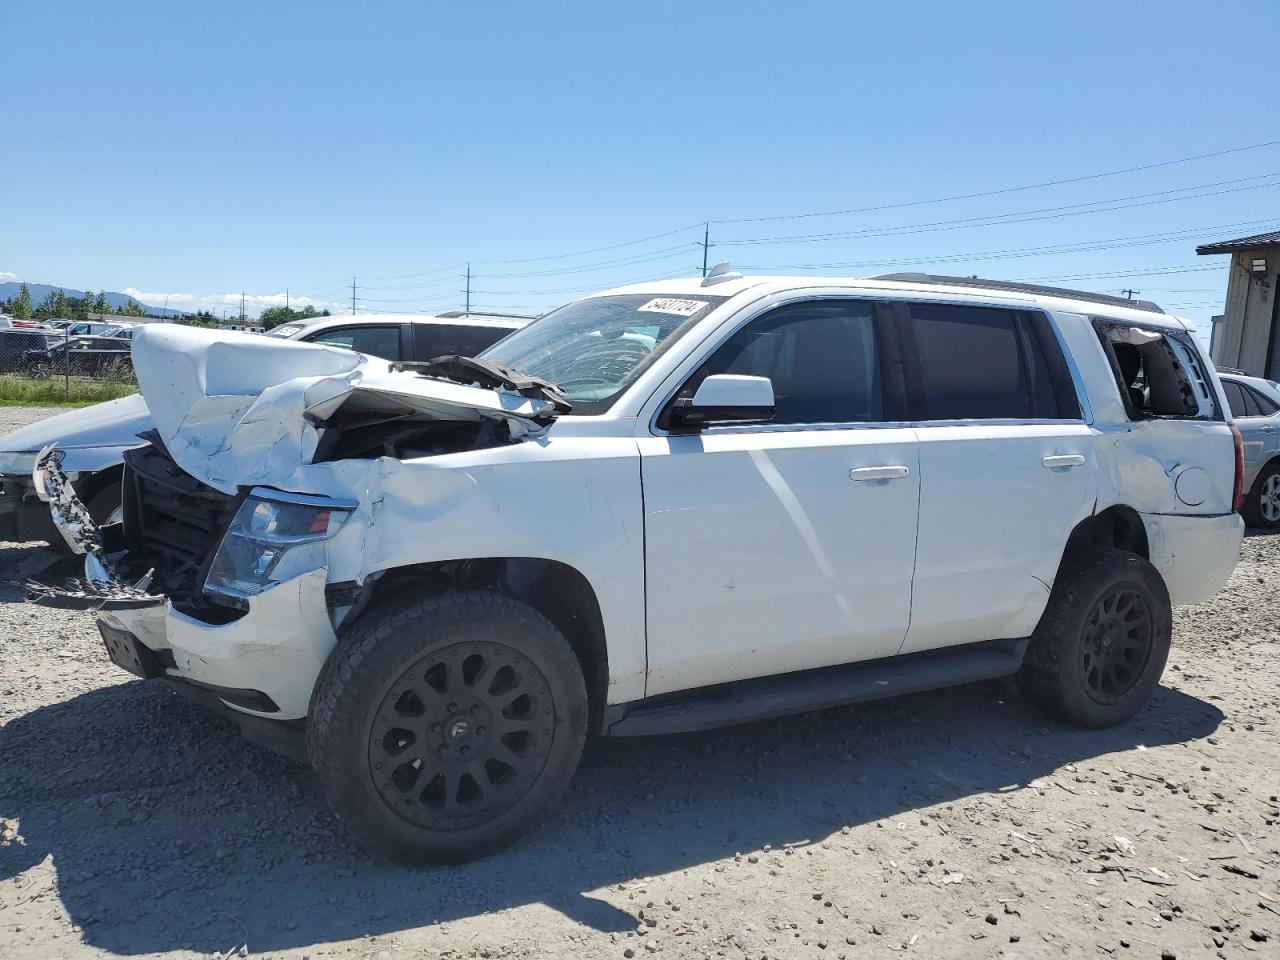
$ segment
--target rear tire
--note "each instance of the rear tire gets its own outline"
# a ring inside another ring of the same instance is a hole
[[[1117,725],[1131,718],[1145,706],[1160,680],[1168,656],[1172,623],[1170,599],[1160,574],[1146,559],[1112,547],[1073,551],[1065,556],[1046,611],[1033,635],[1017,679],[1022,692],[1034,703],[1060,718],[1081,727],[1099,728]]]
[[[1241,512],[1248,526],[1263,529],[1280,529],[1280,464],[1271,464],[1263,469],[1246,495],[1241,508]]]
[[[460,592],[422,598],[403,593],[385,598],[351,628],[326,662],[313,693],[307,725],[307,757],[332,810],[361,844],[391,859],[417,864],[457,863],[495,852],[524,833],[561,799],[579,762],[585,739],[588,711],[584,679],[571,646],[547,619],[527,605],[495,592]]]

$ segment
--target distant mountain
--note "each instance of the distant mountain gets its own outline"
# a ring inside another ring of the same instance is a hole
[[[75,289],[36,283],[26,283],[34,305],[38,305],[50,292],[61,290],[65,296],[78,298],[83,297],[84,291]],[[5,301],[17,296],[20,292],[21,282],[0,282],[0,301]],[[123,293],[107,292],[106,297],[107,303],[114,308],[122,308],[128,305],[131,298]],[[182,315],[182,311],[171,309],[167,310],[141,302],[144,310],[149,314],[160,316],[177,317]]]

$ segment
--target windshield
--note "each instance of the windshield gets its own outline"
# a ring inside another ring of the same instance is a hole
[[[297,323],[286,323],[272,328],[264,332],[266,336],[282,338],[290,338],[307,327],[306,325]]]
[[[566,305],[509,336],[479,355],[482,359],[499,361],[512,369],[556,384],[573,405],[573,414],[597,414],[606,411],[629,384],[683,334],[727,298],[701,295],[657,296],[649,293],[586,298]]]

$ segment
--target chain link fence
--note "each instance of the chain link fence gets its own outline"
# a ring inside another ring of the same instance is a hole
[[[91,324],[67,324],[60,328],[13,326],[0,327],[0,402],[91,402],[125,395],[136,390],[130,352],[131,341],[119,331],[104,331]]]

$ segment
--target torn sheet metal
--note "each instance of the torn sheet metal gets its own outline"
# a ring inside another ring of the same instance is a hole
[[[102,533],[77,495],[61,464],[62,452],[52,445],[39,452],[33,472],[33,485],[39,498],[49,504],[54,525],[74,553],[85,557],[85,579],[71,581],[63,589],[31,581],[24,585],[29,599],[43,605],[81,609],[116,609],[150,605],[163,602],[163,598],[146,592],[151,580],[150,572],[133,585],[121,580],[107,556]]]
[[[162,440],[171,457],[188,473],[226,494],[255,483],[300,490],[299,468],[311,463],[326,422],[335,417],[388,417],[413,416],[444,420],[476,420],[487,417],[508,421],[517,436],[537,431],[558,413],[553,401],[429,378],[342,348],[173,325],[150,325],[137,331],[132,347],[135,372]]]

